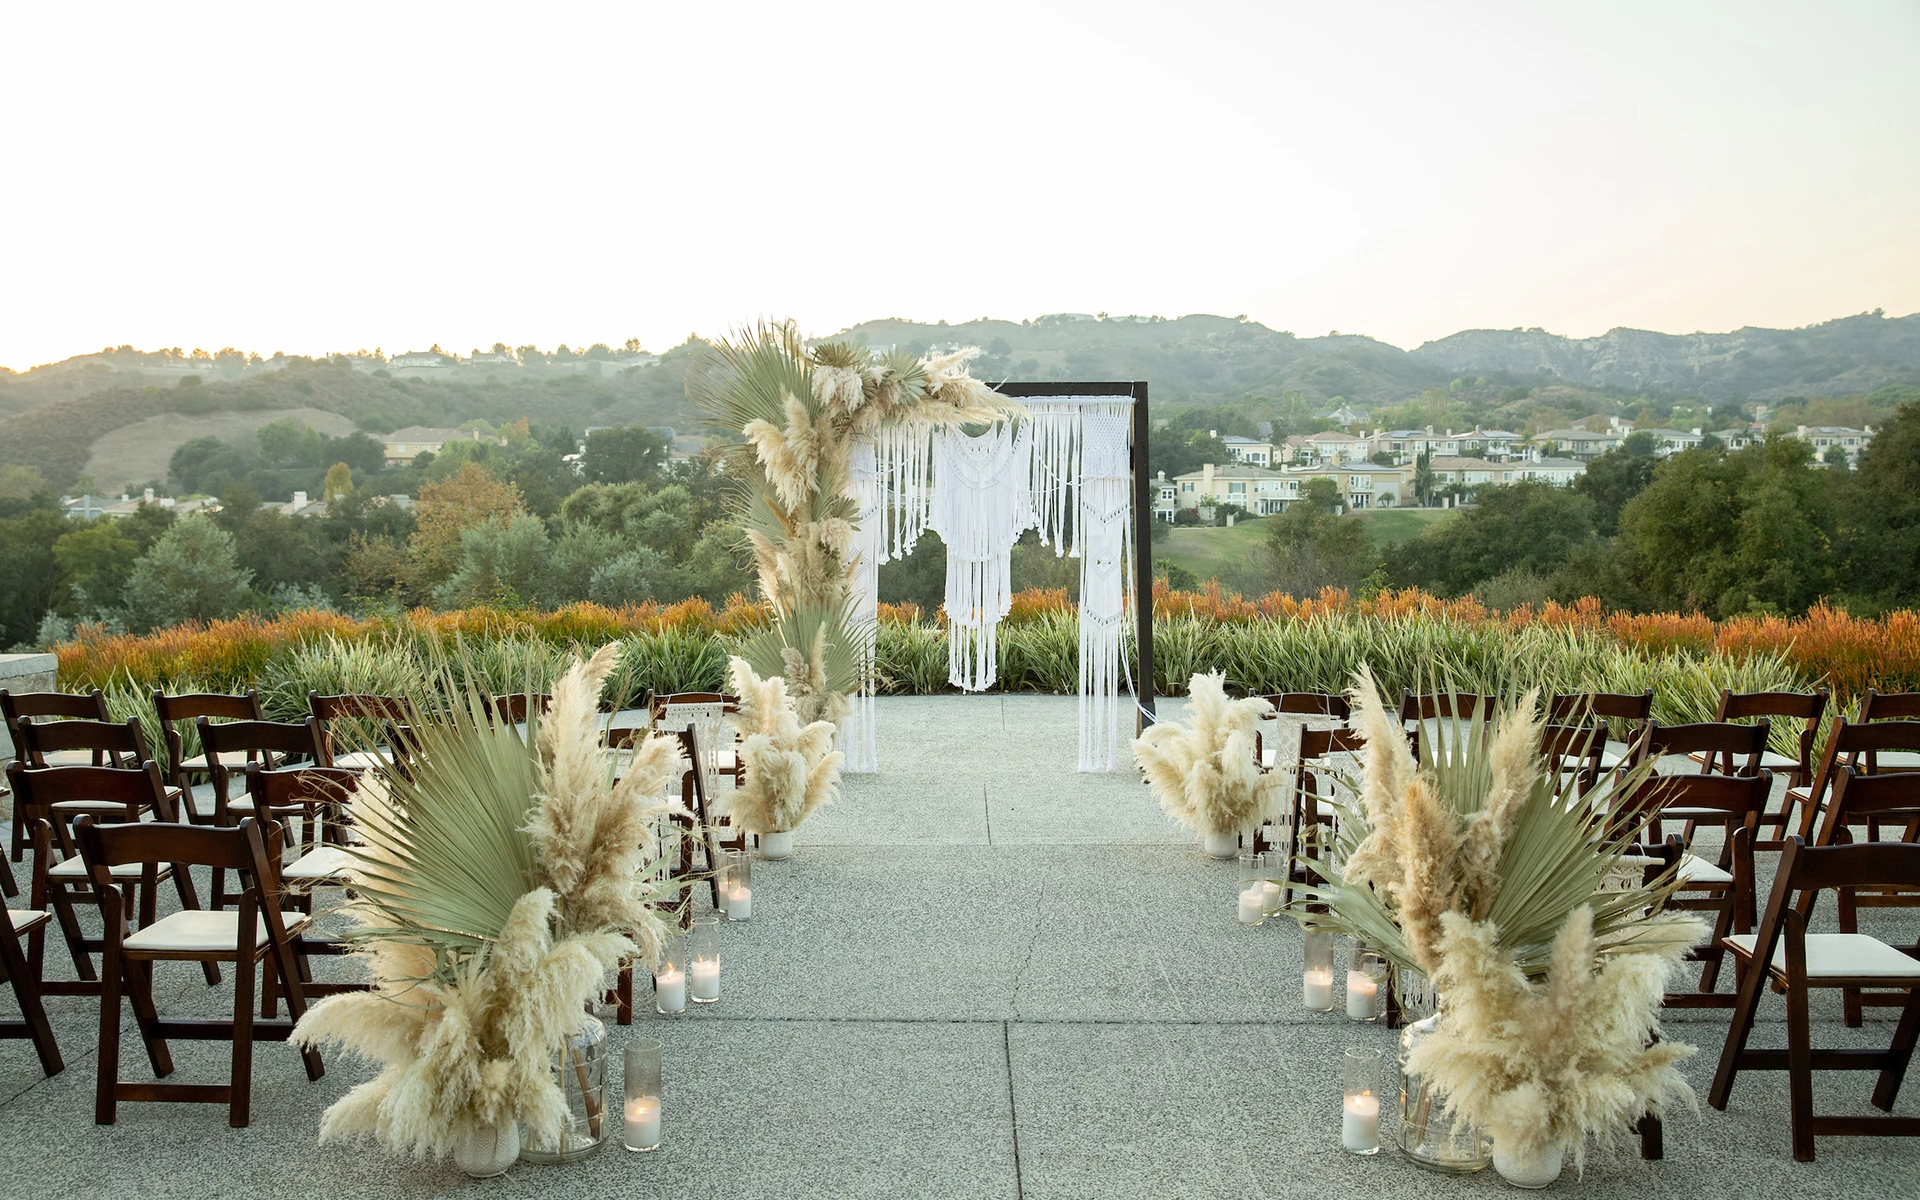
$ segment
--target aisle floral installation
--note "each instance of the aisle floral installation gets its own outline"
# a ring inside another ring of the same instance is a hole
[[[653,823],[669,781],[677,778],[683,762],[677,739],[654,737],[641,744],[616,782],[613,758],[602,743],[597,699],[616,652],[611,645],[571,667],[554,687],[548,714],[531,713],[526,734],[491,718],[487,698],[475,690],[444,710],[423,713],[412,723],[410,769],[365,780],[353,807],[354,829],[365,844],[352,849],[356,928],[351,935],[374,980],[372,991],[331,996],[313,1005],[294,1033],[303,1044],[337,1044],[382,1065],[381,1073],[329,1107],[321,1125],[322,1142],[366,1134],[397,1155],[436,1159],[478,1143],[518,1147],[522,1124],[532,1139],[557,1140],[570,1116],[567,1096],[556,1079],[555,1062],[588,1022],[587,1005],[604,993],[608,973],[626,959],[655,963],[667,932],[651,904],[664,893]]]
[[[1301,860],[1322,882],[1307,889],[1293,911],[1304,928],[1349,934],[1384,952],[1399,969],[1429,976],[1440,996],[1438,1019],[1408,1050],[1404,1068],[1460,1118],[1492,1135],[1495,1165],[1505,1174],[1553,1177],[1567,1149],[1582,1167],[1588,1139],[1603,1142],[1692,1095],[1676,1066],[1694,1047],[1660,1039],[1659,1009],[1667,978],[1705,929],[1697,919],[1660,908],[1677,883],[1669,875],[1646,887],[1621,860],[1632,834],[1609,826],[1609,797],[1638,783],[1648,768],[1581,795],[1543,769],[1535,693],[1468,720],[1422,722],[1422,761],[1416,763],[1400,722],[1363,668],[1351,693],[1355,726],[1366,738],[1352,804],[1341,805],[1328,856]]]
[[[736,514],[745,530],[763,600],[770,606],[780,657],[745,654],[757,674],[783,674],[801,723],[844,721],[857,683],[843,683],[828,661],[831,654],[869,654],[871,631],[855,628],[862,618],[848,604],[853,573],[864,566],[856,546],[858,514],[852,472],[857,442],[874,440],[884,428],[908,422],[940,426],[990,423],[1019,410],[966,372],[972,349],[922,360],[900,350],[877,355],[855,342],[832,342],[809,347],[791,323],[768,325],[716,344],[713,366],[689,379],[689,395],[719,431],[745,437],[727,459],[727,473],[737,482]]]
[[[1262,772],[1255,753],[1259,722],[1273,710],[1270,704],[1255,697],[1233,700],[1226,696],[1224,673],[1194,674],[1189,685],[1191,715],[1188,722],[1162,721],[1145,729],[1133,743],[1136,762],[1166,814],[1198,834],[1216,856],[1232,855],[1239,835],[1252,829],[1276,811],[1291,777],[1281,772]]]
[[[722,794],[732,823],[747,833],[766,834],[790,833],[817,808],[835,798],[844,755],[833,748],[834,726],[825,720],[802,725],[787,694],[788,683],[780,674],[763,680],[743,658],[731,659],[731,686],[739,698],[740,712],[730,719],[740,738],[737,749],[747,774],[743,786]]]

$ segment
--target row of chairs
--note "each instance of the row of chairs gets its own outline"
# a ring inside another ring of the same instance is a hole
[[[1852,719],[1835,714],[1817,758],[1813,749],[1826,695],[1723,693],[1715,721],[1664,727],[1651,718],[1651,692],[1640,695],[1556,696],[1548,704],[1542,755],[1584,790],[1603,773],[1654,758],[1682,758],[1695,770],[1647,777],[1634,792],[1613,797],[1613,826],[1640,839],[1634,850],[1651,878],[1670,870],[1679,881],[1670,906],[1711,913],[1712,935],[1688,956],[1703,965],[1697,991],[1668,994],[1670,1006],[1729,1008],[1734,1016],[1709,1100],[1724,1109],[1739,1070],[1788,1069],[1795,1158],[1811,1161],[1815,1134],[1920,1134],[1920,1119],[1822,1116],[1812,1110],[1811,1071],[1828,1068],[1878,1070],[1872,1103],[1890,1110],[1920,1030],[1920,944],[1892,946],[1857,931],[1859,908],[1920,906],[1920,745],[1920,694],[1866,694]],[[1335,756],[1359,750],[1362,740],[1343,724],[1350,716],[1345,698],[1311,692],[1265,697],[1276,710],[1327,724],[1303,729],[1291,830],[1326,821],[1318,779]],[[1812,1049],[1806,999],[1811,988],[1839,988],[1845,1024],[1859,1026],[1864,1006],[1899,1006],[1904,1012],[1887,1051]],[[1417,755],[1425,722],[1472,715],[1498,698],[1473,695],[1407,695],[1399,711]],[[1788,993],[1788,1051],[1749,1050],[1746,1046],[1767,986]],[[1808,934],[1805,927],[1821,890],[1837,893],[1839,933]],[[1757,912],[1755,851],[1782,852],[1766,912]],[[1796,759],[1768,750],[1772,721],[1803,720]],[[1711,863],[1691,852],[1695,834],[1703,826],[1721,830],[1721,854]],[[1719,970],[1730,955],[1739,981],[1733,994],[1716,993]],[[1785,802],[1778,810],[1768,808],[1776,771],[1786,776]],[[1600,717],[1624,726],[1625,739],[1609,747]]]
[[[227,1102],[234,1125],[246,1124],[252,1041],[285,1036],[285,1026],[271,1021],[283,996],[296,1020],[310,998],[350,984],[314,984],[307,956],[345,951],[344,945],[311,934],[312,888],[344,884],[350,826],[346,804],[360,772],[401,760],[412,707],[392,696],[313,697],[313,715],[297,723],[262,721],[257,695],[162,697],[157,711],[175,720],[189,707],[202,752],[185,757],[178,729],[169,721],[166,772],[150,753],[139,722],[99,719],[106,706],[99,695],[0,694],[20,757],[8,765],[7,777],[16,794],[16,823],[34,852],[31,909],[11,910],[0,936],[0,961],[24,1011],[20,1022],[0,1022],[0,1036],[31,1037],[49,1075],[64,1068],[40,999],[47,994],[100,994],[105,1038],[110,1014],[112,1055],[103,1040],[97,1119],[110,1124],[117,1099],[195,1099]],[[122,1083],[117,1076],[119,1004],[130,1002],[157,1076],[171,1073],[166,1037],[222,1037],[234,1042],[234,1079],[222,1089]],[[717,860],[708,780],[738,773],[738,755],[706,751],[691,721],[680,732],[692,768],[682,782],[684,811],[671,814],[679,836],[680,920],[691,919],[684,899],[696,878],[712,878]],[[151,962],[171,958],[200,961],[210,985],[220,980],[218,962],[246,963],[236,980],[236,1013],[231,1022],[165,1022],[152,1011]],[[389,738],[386,748],[335,755],[330,720],[378,721]],[[45,934],[57,925],[67,941],[77,979],[47,982],[43,968]],[[517,723],[546,705],[546,696],[494,697],[495,719]],[[670,728],[680,697],[658,696],[649,707],[653,727]],[[627,967],[611,995],[623,1024],[631,1019],[631,967]],[[104,936],[84,937],[75,905],[99,905]],[[738,711],[733,697],[696,694],[693,713]],[[158,888],[170,883],[179,890],[180,910],[158,918]],[[194,891],[192,868],[205,868],[215,882],[205,909]],[[646,729],[609,730],[616,746],[639,740]],[[260,1020],[253,1019],[255,969],[261,970]],[[261,857],[232,839],[243,833],[261,843]],[[319,1058],[308,1055],[309,1076],[318,1078]]]

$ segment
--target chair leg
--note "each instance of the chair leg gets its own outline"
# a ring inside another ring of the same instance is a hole
[[[117,949],[111,936],[103,957],[106,977],[102,982],[97,1067],[95,1120],[97,1125],[114,1125],[117,1119],[116,1105],[119,1061],[121,985],[122,968]]]
[[[1732,887],[1723,890],[1714,925],[1703,961],[1703,967],[1698,987],[1699,993],[1710,994],[1716,990],[1718,976],[1725,953],[1721,940],[1732,931],[1734,912],[1737,900]]]
[[[1726,1110],[1731,1088],[1749,1039],[1768,973],[1762,964],[1756,963],[1744,971],[1735,1007],[1714,1079],[1709,1091],[1708,1102],[1715,1109]]]
[[[233,1038],[229,1104],[230,1108],[229,1123],[232,1128],[246,1128],[250,1120],[250,1090],[253,1050],[254,1018],[253,1007],[256,964],[243,961],[236,961]]]
[[[65,885],[49,883],[46,899],[50,902],[57,922],[67,943],[78,980],[85,982],[96,982],[101,976],[96,976],[90,955],[85,947],[85,938],[73,906],[70,894]],[[43,927],[30,936],[30,953],[37,978],[43,962]]]
[[[1856,895],[1852,889],[1840,888],[1837,895],[1837,918],[1839,930],[1843,933],[1857,933],[1857,906]],[[1851,986],[1842,988],[1843,1022],[1847,1028],[1860,1028],[1863,1023],[1863,1007],[1860,988]]]
[[[0,929],[0,966],[13,987],[27,1029],[33,1040],[45,1074],[49,1077],[60,1073],[65,1067],[57,1042],[46,1016],[37,978],[30,974],[16,937],[8,936],[9,929]]]
[[[1790,983],[1787,990],[1787,1027],[1789,1084],[1793,1151],[1796,1161],[1815,1162],[1812,1089],[1812,1054],[1808,995],[1803,983],[1796,987]]]
[[[1888,1059],[1879,1076],[1872,1097],[1872,1103],[1883,1111],[1891,1111],[1920,1034],[1920,988],[1909,990],[1909,997],[1888,1052]]]
[[[153,1072],[158,1077],[164,1078],[174,1072],[169,1049],[159,1031],[157,1010],[153,998],[153,964],[149,962],[132,962],[123,965],[130,1003],[143,1038]]]
[[[18,884],[9,864],[5,859],[0,859],[0,893],[4,893],[5,897],[17,897],[19,893]]]
[[[297,1023],[307,1012],[306,994],[301,982],[312,978],[309,958],[299,942],[280,942],[270,950],[270,955],[277,960],[288,1004],[290,1018]],[[302,1058],[310,1081],[316,1081],[324,1076],[324,1062],[317,1048],[307,1046],[302,1049]]]

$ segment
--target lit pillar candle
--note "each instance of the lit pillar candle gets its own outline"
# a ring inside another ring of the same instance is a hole
[[[750,919],[752,894],[749,887],[736,886],[726,896],[726,910],[729,920],[745,920]]]
[[[687,975],[676,967],[669,965],[654,977],[656,992],[656,1009],[662,1013],[678,1013],[684,1011],[687,1000]]]
[[[1282,902],[1282,888],[1277,882],[1267,881],[1261,885],[1263,911],[1270,916],[1277,914],[1280,910]]]
[[[1378,984],[1368,975],[1359,971],[1350,970],[1347,974],[1347,1015],[1354,1020],[1368,1021],[1375,1018],[1378,993]]]
[[[1238,905],[1238,919],[1242,924],[1257,925],[1263,921],[1265,914],[1260,883],[1256,883],[1239,894]]]
[[[1345,1096],[1343,1114],[1342,1143],[1344,1148],[1355,1153],[1369,1154],[1379,1150],[1379,1098],[1371,1093]]]
[[[660,1100],[654,1096],[628,1097],[625,1106],[625,1124],[624,1141],[629,1150],[642,1151],[658,1148],[660,1141]]]
[[[1312,1011],[1327,1011],[1333,1008],[1333,982],[1331,969],[1307,969],[1303,976],[1303,999],[1305,1008]]]
[[[691,993],[692,1000],[702,1003],[711,1002],[718,1000],[719,984],[719,963],[717,959],[703,959],[692,962],[690,967]]]

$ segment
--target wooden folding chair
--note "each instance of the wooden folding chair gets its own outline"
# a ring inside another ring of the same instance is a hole
[[[1401,722],[1424,721],[1445,718],[1464,720],[1472,718],[1484,705],[1489,713],[1499,697],[1469,693],[1441,693],[1416,695],[1409,689],[1404,689],[1399,714]]]
[[[233,829],[172,824],[97,825],[82,817],[77,832],[87,868],[103,897],[106,926],[96,1111],[97,1124],[115,1124],[119,1100],[227,1103],[232,1128],[249,1124],[253,1041],[287,1040],[306,1007],[298,947],[288,930],[306,924],[304,914],[285,921],[279,904],[278,846],[270,848],[251,817]],[[181,911],[132,931],[113,881],[113,868],[137,865],[149,879],[162,863],[202,865],[222,872],[233,871],[244,881],[235,911]],[[131,1003],[155,1075],[164,1079],[174,1070],[166,1038],[230,1040],[233,1046],[230,1079],[226,1086],[122,1082],[119,1077],[121,1002],[123,994]],[[154,1005],[152,964],[161,961],[231,962],[236,966],[234,1013],[231,1021],[161,1020]],[[257,1022],[253,1012],[255,971],[261,969],[277,973],[287,996],[290,1019],[284,1022]],[[309,1080],[318,1080],[325,1071],[317,1049],[301,1051]]]
[[[1820,827],[1816,844],[1822,847],[1854,841],[1849,830],[1866,825],[1868,844],[1920,844],[1920,773],[1904,771],[1869,775],[1851,767],[1840,767],[1832,798]],[[1920,908],[1920,891],[1863,886],[1840,888],[1837,899],[1839,927],[1843,933],[1856,933],[1858,908]],[[1869,992],[1850,986],[1843,989],[1844,1022],[1851,1027],[1861,1024],[1863,1006],[1884,1007],[1905,1003],[1897,993]],[[1811,917],[1815,894],[1803,893],[1795,907],[1803,922]],[[1909,954],[1920,955],[1920,942],[1900,946]],[[1898,831],[1893,837],[1882,837],[1889,825]]]
[[[34,851],[30,890],[30,908],[52,911],[73,959],[77,979],[46,981],[41,990],[49,994],[97,994],[100,985],[89,956],[102,948],[99,940],[84,936],[74,905],[75,900],[98,901],[69,822],[85,815],[106,821],[135,822],[148,813],[165,823],[178,819],[174,795],[165,787],[156,764],[148,761],[135,768],[78,766],[30,768],[16,761],[7,768],[16,800],[16,821],[28,827]],[[116,880],[122,891],[138,887],[137,901],[142,925],[152,919],[157,907],[157,893],[143,884],[140,871],[128,867]],[[155,883],[171,879],[184,910],[200,907],[189,871],[167,868],[157,873]],[[29,933],[29,963],[36,978],[44,979],[44,927]],[[209,965],[206,972],[208,984],[219,982],[217,968]],[[128,895],[128,908],[136,898]]]
[[[320,724],[321,736],[329,765],[351,770],[377,769],[391,759],[391,754],[383,754],[377,749],[359,749],[342,751],[338,743],[338,723],[347,723],[350,731],[362,727],[368,732],[385,724],[407,725],[419,717],[411,703],[399,697],[368,694],[321,695],[317,692],[309,692],[310,715]]]
[[[1679,885],[1667,908],[1714,912],[1714,928],[1707,942],[1690,950],[1688,960],[1703,963],[1696,992],[1668,992],[1665,1003],[1671,1007],[1703,1008],[1731,1007],[1734,997],[1715,993],[1724,951],[1722,940],[1731,933],[1750,933],[1755,921],[1755,874],[1752,854],[1753,836],[1764,811],[1773,784],[1770,771],[1747,776],[1694,773],[1647,776],[1632,793],[1618,796],[1608,819],[1613,831],[1637,830],[1640,844],[1675,844],[1682,850],[1674,865]],[[1699,824],[1717,825],[1723,829],[1726,847],[1720,863],[1710,863],[1691,852],[1690,838]],[[1687,834],[1668,839],[1662,823],[1671,818],[1685,821]]]
[[[272,769],[256,762],[246,767],[246,784],[256,818],[291,834],[298,822],[307,833],[296,843],[291,836],[282,836],[292,861],[278,864],[284,909],[312,917],[314,889],[350,887],[348,873],[355,862],[347,850],[351,825],[347,805],[359,786],[359,773],[347,769],[306,766]],[[308,933],[310,925],[291,931],[303,968],[309,955],[341,956],[353,953],[354,947],[343,939]],[[301,981],[308,998],[367,989],[366,983],[316,983],[307,975]],[[269,975],[263,985],[261,1016],[274,1017],[278,994],[277,977]]]
[[[1811,693],[1782,692],[1738,693],[1723,688],[1714,720],[1720,723],[1734,723],[1756,719],[1799,721],[1804,723],[1798,738],[1798,757],[1790,757],[1768,750],[1763,752],[1759,765],[1780,774],[1785,772],[1790,786],[1804,786],[1811,782],[1813,749],[1818,728],[1828,701],[1828,690],[1823,688]],[[1725,773],[1736,773],[1722,766]]]
[[[1574,776],[1575,789],[1582,795],[1591,790],[1601,774],[1607,743],[1607,728],[1603,722],[1589,725],[1547,725],[1542,728],[1540,753],[1545,762],[1548,778],[1557,782],[1569,775]]]
[[[0,719],[4,719],[16,759],[21,756],[22,736],[18,726],[23,718],[83,719],[106,722],[112,719],[102,691],[96,688],[84,694],[52,693],[16,693],[0,688]],[[26,847],[25,832],[20,821],[13,824],[10,853],[12,861],[21,861]],[[91,756],[63,753],[55,765],[102,765]]]
[[[195,721],[214,790],[213,826],[230,827],[254,813],[254,802],[243,788],[235,795],[234,778],[243,777],[246,765],[258,763],[274,768],[303,761],[318,766],[329,766],[317,718],[310,717],[299,723],[239,720],[216,724],[204,716]],[[223,909],[232,896],[225,891],[225,871],[216,867],[212,873],[212,893],[209,904],[213,910]]]
[[[528,714],[530,710],[544,716],[551,706],[551,694],[522,694],[495,695],[491,701],[491,710],[495,718],[504,724],[524,725],[528,720]]]
[[[1797,832],[1804,840],[1813,841],[1821,818],[1827,808],[1841,769],[1852,767],[1856,774],[1875,775],[1881,774],[1881,755],[1920,753],[1920,720],[1879,720],[1868,723],[1850,723],[1843,715],[1835,717],[1810,785],[1787,789],[1785,818],[1796,804],[1801,809]],[[1898,773],[1906,768],[1888,766],[1888,773]],[[1880,840],[1877,830],[1869,834],[1870,840]],[[1831,844],[1824,838],[1815,844]],[[1760,849],[1774,848],[1761,844]]]
[[[1860,933],[1810,934],[1794,902],[1795,893],[1867,887],[1920,890],[1920,845],[1885,843],[1807,847],[1798,836],[1787,839],[1766,912],[1755,935],[1731,935],[1723,940],[1740,964],[1741,982],[1731,1024],[1708,1099],[1715,1109],[1726,1109],[1737,1073],[1742,1070],[1787,1070],[1793,1154],[1797,1161],[1815,1161],[1815,1136],[1920,1136],[1920,1117],[1818,1115],[1813,1110],[1812,1072],[1816,1070],[1870,1070],[1878,1072],[1870,1102],[1884,1113],[1892,1109],[1920,1030],[1920,960]],[[1904,1009],[1887,1050],[1814,1048],[1811,1043],[1809,992],[1813,987],[1896,988],[1906,992]],[[1748,1049],[1761,999],[1772,985],[1786,992],[1787,1050]]]
[[[1595,720],[1605,720],[1608,725],[1608,737],[1602,753],[1601,769],[1608,772],[1627,760],[1632,745],[1651,719],[1654,691],[1650,687],[1639,694],[1592,692],[1552,695],[1546,707],[1546,723],[1550,725],[1582,725]]]
[[[20,947],[19,938],[34,933],[50,920],[49,914],[41,910],[12,910],[0,905],[0,971],[11,986],[22,1018],[0,1020],[0,1039],[32,1039],[44,1072],[49,1078],[65,1068],[58,1044],[44,1010],[40,977],[32,968]]]
[[[1862,695],[1858,705],[1857,722],[1862,723],[1883,720],[1907,720],[1920,719],[1920,692],[1881,693],[1869,687]]]
[[[1289,692],[1254,697],[1265,701],[1272,707],[1273,716],[1288,715],[1324,718],[1330,721],[1343,724],[1350,720],[1350,704],[1345,697],[1326,693],[1312,692]],[[1256,730],[1255,741],[1256,761],[1264,768],[1272,768],[1274,756],[1265,745],[1264,736],[1267,720],[1263,719]]]
[[[740,711],[739,697],[727,694],[710,692],[685,692],[651,696],[648,703],[649,719],[654,729],[674,733],[691,725],[697,732],[707,758],[698,761],[703,768],[707,793],[710,797],[716,792],[721,778],[731,777],[735,786],[744,786],[745,766],[735,750],[736,736],[727,719]]]
[[[264,720],[263,704],[254,689],[241,694],[204,693],[169,695],[157,688],[152,695],[167,758],[163,765],[168,783],[182,793],[186,800],[185,819],[194,824],[214,823],[211,773],[204,752],[188,755],[185,731],[197,729],[197,721],[202,718],[217,721]]]

